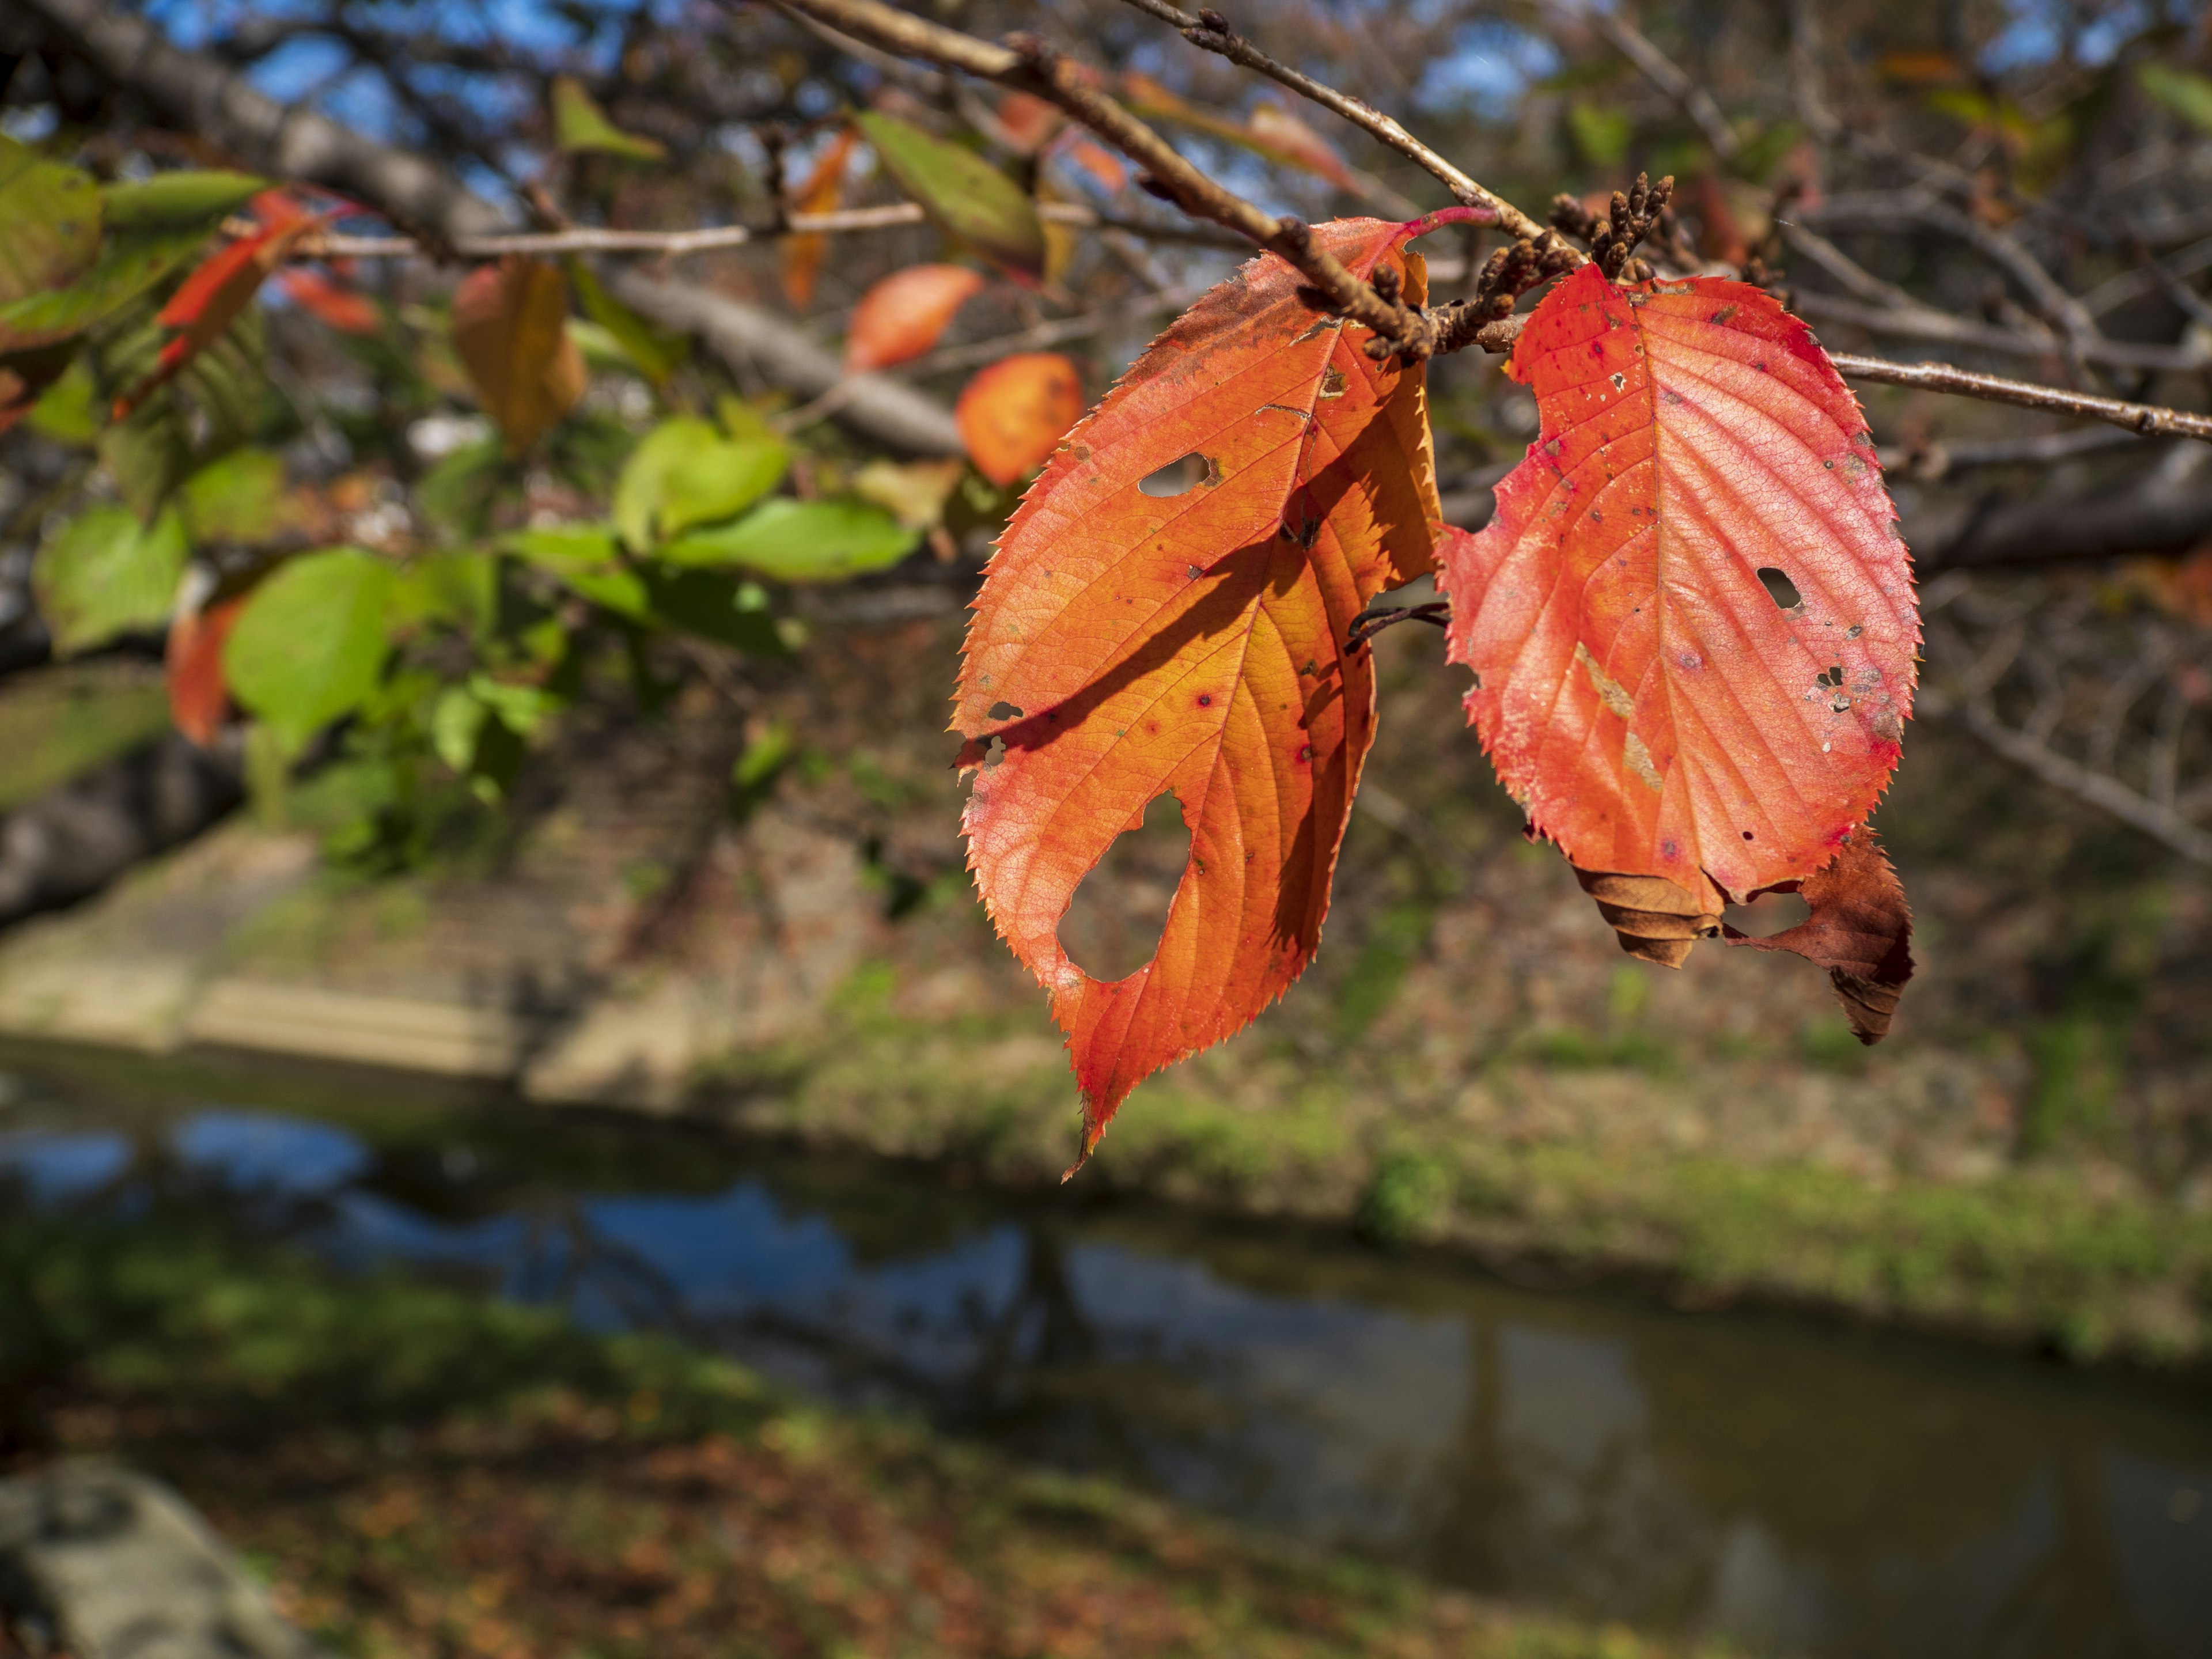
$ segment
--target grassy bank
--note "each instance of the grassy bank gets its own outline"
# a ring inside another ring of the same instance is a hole
[[[2212,1209],[2084,1160],[2028,1162],[1956,1174],[1851,1170],[1811,1158],[1607,1139],[1581,1122],[1551,1136],[1509,1120],[1501,1101],[1580,1099],[1599,1115],[1618,1097],[1622,1117],[1664,1118],[1671,1089],[1758,1093],[1766,1082],[1755,1061],[1669,1082],[1616,1065],[1502,1064],[1442,1105],[1358,1059],[1325,1068],[1253,1045],[1234,1057],[1202,1056],[1138,1091],[1079,1179],[1231,1213],[1286,1216],[1353,1228],[1381,1244],[1437,1246],[1660,1276],[1680,1299],[1708,1306],[1748,1296],[2060,1350],[2080,1359],[2113,1357],[2162,1365],[2201,1362],[2212,1352]],[[1063,1056],[1048,1039],[985,1019],[915,1021],[894,1012],[884,983],[862,975],[824,1039],[750,1058],[707,1081],[706,1095],[742,1125],[813,1144],[957,1163],[1009,1184],[1056,1182],[1073,1150],[1075,1121]]]
[[[174,1481],[246,1554],[283,1611],[344,1653],[361,1655],[1319,1655],[1624,1659],[1674,1650],[1635,1637],[1486,1606],[1375,1568],[1287,1552],[1104,1484],[1030,1471],[904,1424],[840,1416],[797,1404],[742,1367],[659,1337],[594,1337],[551,1315],[412,1279],[337,1277],[306,1257],[229,1231],[204,1207],[157,1207],[125,1223],[19,1213],[0,1225],[0,1425],[9,1463],[61,1452],[116,1454]]]

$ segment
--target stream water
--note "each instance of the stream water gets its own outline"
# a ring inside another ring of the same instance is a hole
[[[5,1050],[0,1202],[128,1204],[135,1183],[181,1179],[350,1265],[402,1261],[569,1310],[591,1325],[671,1328],[844,1402],[910,1408],[1024,1456],[1120,1477],[1210,1510],[1487,1594],[1665,1629],[1725,1636],[1756,1652],[1816,1656],[2203,1656],[2212,1652],[2212,1390],[1779,1315],[1686,1313],[1606,1289],[1530,1289],[1457,1264],[1383,1255],[1291,1230],[1201,1224],[1136,1205],[989,1194],[878,1164],[802,1157],[647,1122],[560,1117],[398,1081],[283,1066],[141,1064]]]

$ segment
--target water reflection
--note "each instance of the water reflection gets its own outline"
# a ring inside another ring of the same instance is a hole
[[[0,1167],[40,1201],[85,1203],[195,1184],[354,1265],[401,1258],[566,1305],[591,1325],[670,1327],[846,1401],[915,1404],[1028,1455],[1132,1477],[1212,1509],[1492,1593],[1736,1639],[1757,1650],[1838,1656],[2198,1655],[2212,1642],[2212,1419],[2198,1398],[1961,1351],[1775,1319],[1678,1316],[1596,1296],[1540,1296],[1437,1267],[1062,1202],[1024,1207],[865,1170],[776,1158],[625,1127],[617,1160],[605,1131],[461,1117],[376,1139],[304,1117],[223,1109],[88,1122],[80,1098],[65,1129],[0,1128]]]

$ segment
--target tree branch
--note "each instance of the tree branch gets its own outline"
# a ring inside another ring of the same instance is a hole
[[[2212,442],[2212,416],[2160,406],[2139,404],[1969,371],[1942,363],[1908,364],[1845,354],[1830,354],[1838,371],[1853,379],[1971,397],[2014,405],[2090,417],[2125,428],[2142,435],[2181,436]]]
[[[1517,239],[1540,240],[1547,228],[1485,187],[1432,149],[1413,137],[1401,124],[1358,99],[1347,95],[1267,56],[1231,30],[1226,18],[1218,10],[1205,9],[1193,15],[1164,0],[1127,0],[1129,3],[1176,27],[1189,43],[1265,76],[1347,120],[1441,180],[1462,204],[1490,210],[1500,227]]]
[[[1592,8],[1582,15],[1662,91],[1676,102],[1699,128],[1717,156],[1723,161],[1730,160],[1741,147],[1739,137],[1711,96],[1642,33],[1613,10]]]
[[[424,158],[366,138],[313,112],[277,105],[210,56],[178,49],[145,22],[91,0],[12,0],[62,33],[113,82],[136,91],[180,126],[211,139],[253,170],[327,185],[375,209],[435,246],[509,233],[505,215]],[[699,334],[734,367],[759,374],[804,398],[817,396],[844,378],[839,361],[794,330],[791,321],[696,286],[653,280],[631,271],[617,279],[617,289],[629,304],[664,326]],[[837,415],[848,427],[894,448],[933,455],[963,453],[951,411],[923,394],[883,376],[848,397]]]
[[[1135,160],[1145,171],[1154,190],[1193,216],[1221,224],[1287,261],[1317,290],[1334,311],[1370,330],[1410,359],[1424,358],[1435,351],[1441,334],[1432,319],[1353,276],[1341,263],[1314,243],[1309,226],[1292,216],[1277,218],[1210,179],[1151,128],[1089,83],[1073,64],[1035,37],[1017,35],[1010,46],[994,45],[872,0],[785,0],[789,6],[878,48],[930,61],[1045,99]],[[1490,210],[1462,208],[1452,212],[1466,216]]]

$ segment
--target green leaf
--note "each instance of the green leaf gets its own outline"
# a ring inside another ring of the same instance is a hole
[[[621,562],[613,531],[608,525],[579,522],[515,532],[501,539],[502,547],[550,574],[582,598],[617,614],[637,621],[653,620],[653,606],[641,574]]]
[[[386,614],[389,629],[395,633],[428,625],[448,624],[476,635],[490,626],[496,611],[496,562],[489,555],[472,549],[428,553],[411,559],[395,574]]]
[[[190,555],[182,521],[174,512],[163,514],[149,528],[125,507],[105,504],[88,508],[71,520],[38,553],[33,587],[58,654],[73,654],[128,631],[156,629],[167,621]]]
[[[95,382],[91,364],[80,355],[43,394],[26,418],[28,426],[55,441],[73,446],[89,446],[96,439],[105,416],[105,410],[97,404]]]
[[[0,136],[0,303],[13,302],[70,283],[94,263],[101,240],[101,200],[93,177],[75,168],[48,161],[15,141]]]
[[[2139,84],[2148,94],[2202,131],[2212,131],[2212,78],[2151,60],[2137,66],[2136,75]]]
[[[1570,135],[1579,155],[1593,167],[1601,169],[1616,168],[1626,157],[1633,134],[1633,119],[1626,112],[1584,100],[1577,100],[1567,106],[1566,117]]]
[[[565,153],[599,152],[649,161],[665,160],[666,147],[657,140],[625,132],[614,125],[576,77],[565,76],[556,78],[551,89],[551,107],[557,147]]]
[[[567,262],[571,284],[586,316],[607,331],[641,374],[657,388],[661,387],[689,353],[688,337],[658,328],[609,294],[588,265],[574,257]]]
[[[195,225],[111,232],[103,240],[93,267],[65,286],[33,293],[0,305],[0,339],[12,347],[66,337],[107,317],[173,273],[198,253],[207,237],[204,226]]]
[[[695,417],[678,417],[658,426],[638,445],[616,484],[612,503],[613,524],[626,544],[638,552],[647,550],[657,539],[733,516],[774,489],[787,466],[788,454],[779,442],[737,442],[723,438],[712,424]]]
[[[495,431],[475,443],[465,445],[443,456],[419,481],[416,489],[416,502],[425,516],[440,527],[462,536],[480,534],[500,492],[513,480],[502,441]]]
[[[671,564],[687,566],[738,566],[778,580],[794,582],[832,580],[885,568],[904,557],[920,540],[920,532],[901,525],[892,515],[874,506],[850,501],[801,501],[781,497],[769,501],[735,523],[689,534],[661,549],[661,557]]]
[[[1011,179],[977,155],[878,112],[865,111],[854,119],[896,185],[945,228],[1011,274],[1033,285],[1042,277],[1047,240],[1033,203]]]
[[[250,201],[254,195],[269,187],[269,180],[252,175],[221,170],[178,170],[157,174],[142,180],[109,185],[102,191],[106,223],[112,229],[198,228],[203,232],[210,230],[225,216]]]
[[[725,572],[706,569],[675,569],[649,566],[640,572],[649,599],[652,617],[669,626],[759,657],[781,657],[790,653],[769,612],[759,604],[751,584]]]
[[[283,522],[284,466],[280,457],[266,450],[242,448],[199,470],[184,483],[181,504],[186,525],[195,544],[223,544],[252,546],[270,539]]]
[[[375,688],[386,652],[386,618],[394,584],[392,568],[362,550],[342,548],[303,556],[284,564],[251,593],[225,646],[225,675],[240,703],[276,732],[287,752],[296,753],[322,726],[356,708]]]

